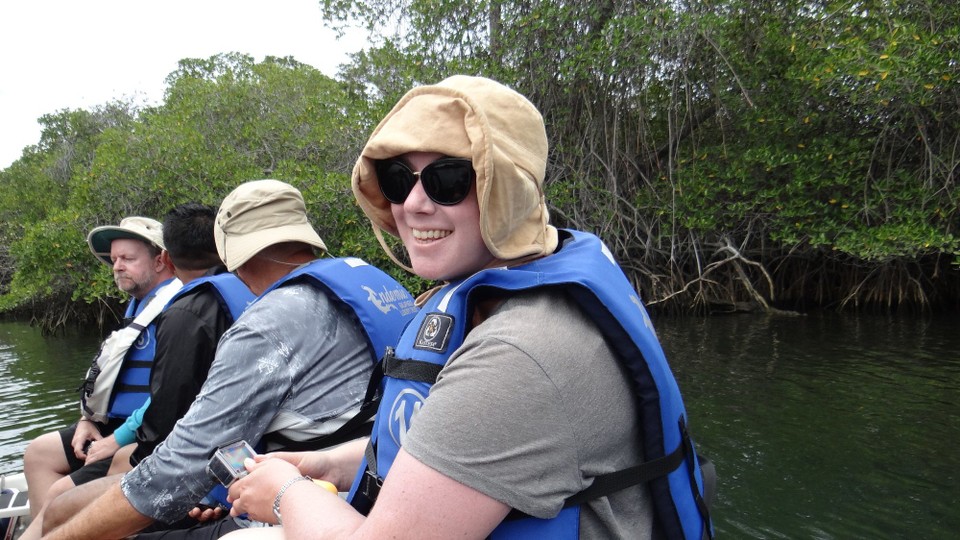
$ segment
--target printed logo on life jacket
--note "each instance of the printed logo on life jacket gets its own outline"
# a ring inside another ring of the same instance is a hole
[[[406,435],[410,427],[415,416],[420,412],[425,397],[414,389],[407,388],[400,392],[395,399],[391,407],[388,419],[389,421],[389,432],[394,442],[401,447],[404,444]]]
[[[414,345],[415,349],[432,351],[441,353],[445,351],[449,342],[453,326],[453,317],[449,315],[441,313],[429,313],[424,319],[418,331]]]
[[[630,300],[636,305],[640,312],[645,327],[649,330],[656,336],[656,331],[641,301],[638,297],[634,295],[630,295]]]
[[[611,264],[616,265],[615,259],[612,253],[606,245],[605,243],[601,242],[601,252],[607,259]]]
[[[386,314],[392,310],[396,310],[405,315],[411,312],[415,307],[409,294],[404,289],[399,289],[387,290],[385,285],[380,293],[367,286],[360,287],[368,293],[367,300],[383,313]]]
[[[145,329],[145,330],[141,332],[136,341],[134,342],[133,347],[138,350],[142,350],[147,348],[151,342],[151,334],[149,329]]]

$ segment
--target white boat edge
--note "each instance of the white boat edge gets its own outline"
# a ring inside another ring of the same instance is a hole
[[[13,489],[22,492],[26,492],[28,487],[25,475],[22,473],[8,474],[0,475],[0,491],[7,489]],[[15,516],[23,516],[31,514],[28,500],[23,506],[18,506],[6,508],[0,508],[0,519]]]

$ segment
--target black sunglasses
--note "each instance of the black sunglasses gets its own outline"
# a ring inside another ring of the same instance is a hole
[[[384,197],[393,204],[403,204],[419,178],[422,183],[423,188],[428,197],[435,203],[446,206],[456,205],[464,200],[469,193],[475,174],[471,160],[459,158],[441,158],[424,167],[420,172],[413,172],[406,164],[396,159],[376,161],[376,172],[380,189]]]

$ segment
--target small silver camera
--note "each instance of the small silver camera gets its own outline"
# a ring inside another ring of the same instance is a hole
[[[243,465],[245,458],[252,458],[257,454],[245,440],[238,440],[220,447],[216,450],[208,463],[207,468],[208,473],[227,488],[235,481],[249,473]]]

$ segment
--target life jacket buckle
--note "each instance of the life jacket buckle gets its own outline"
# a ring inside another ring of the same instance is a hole
[[[383,479],[369,470],[368,468],[364,473],[360,488],[361,492],[371,501],[376,501],[383,484]]]

